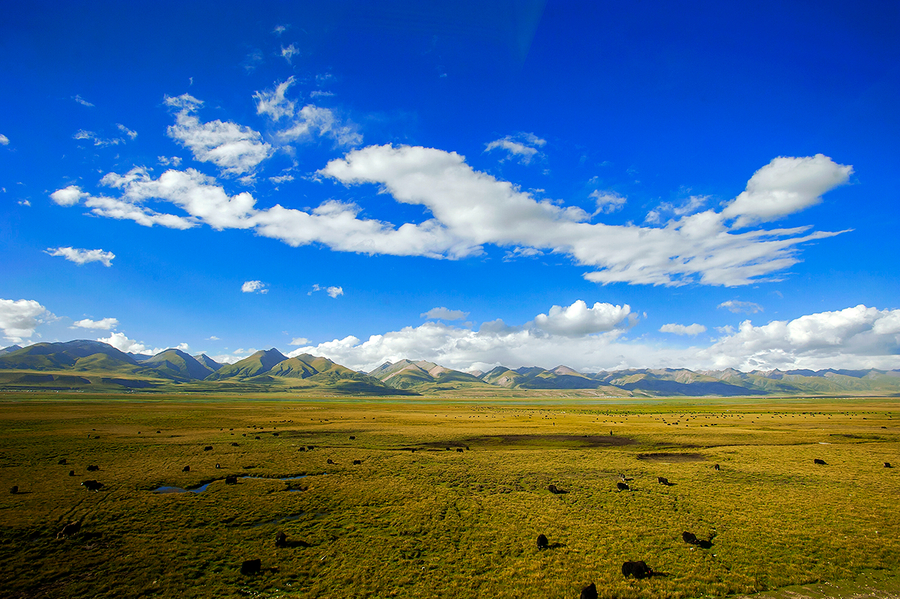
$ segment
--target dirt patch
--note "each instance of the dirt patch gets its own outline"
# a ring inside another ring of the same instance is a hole
[[[637,455],[637,458],[641,460],[659,462],[697,462],[706,460],[706,458],[703,454],[695,453],[643,453]]]

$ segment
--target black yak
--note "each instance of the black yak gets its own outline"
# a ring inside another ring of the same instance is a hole
[[[821,465],[827,465],[825,461],[821,459],[817,458],[814,459],[814,464]]]
[[[547,538],[544,534],[540,534],[537,538],[537,546],[540,551],[549,547],[549,543]]]
[[[580,595],[580,599],[598,599],[598,593],[595,584],[591,582],[591,584],[583,588]]]
[[[93,491],[97,491],[103,487],[103,483],[99,482],[95,480],[84,480],[81,484],[89,490]]]
[[[620,491],[629,490],[629,486],[626,483],[622,482],[617,482],[617,489]]]
[[[623,577],[633,577],[639,579],[647,578],[653,575],[653,570],[643,561],[627,561],[623,563],[622,570]]]
[[[261,570],[261,559],[254,559],[252,560],[246,560],[242,563],[240,571],[242,575],[259,574]]]

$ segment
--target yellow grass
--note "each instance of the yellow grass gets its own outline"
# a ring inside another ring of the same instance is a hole
[[[142,596],[231,597],[575,597],[591,581],[606,598],[725,596],[825,581],[846,581],[876,571],[891,578],[900,573],[900,469],[883,468],[883,461],[900,466],[900,403],[893,399],[791,400],[658,400],[639,403],[582,399],[498,400],[262,400],[251,398],[180,401],[134,396],[118,401],[80,396],[26,401],[34,395],[8,395],[0,405],[0,577],[5,581],[0,594],[11,597],[119,597]],[[624,579],[620,570],[624,560],[645,560],[659,575],[646,580]],[[193,487],[210,482],[203,493],[157,494],[158,486]],[[683,530],[713,541],[709,550],[683,543]],[[262,574],[240,575],[242,560],[261,558]],[[82,520],[82,531],[65,539],[55,539],[65,523]],[[105,489],[92,493],[79,484],[88,478],[101,481]],[[259,477],[226,486],[225,474]],[[620,473],[629,478],[630,492],[615,489]],[[541,552],[534,540],[543,532],[552,546]],[[288,534],[288,547],[274,546],[278,530]],[[658,475],[670,479],[672,486],[657,484]],[[308,477],[289,481],[273,480],[303,474]],[[550,483],[567,492],[549,493]]]

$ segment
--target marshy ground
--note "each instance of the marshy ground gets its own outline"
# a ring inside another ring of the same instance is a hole
[[[6,395],[0,403],[0,597],[578,597],[582,587],[594,581],[602,598],[729,596],[763,592],[765,597],[895,597],[900,587],[900,401],[893,399],[730,399],[654,400],[641,403],[557,399],[525,400],[326,400],[103,398]],[[621,567],[628,560],[644,560],[657,574],[644,580],[622,577]],[[259,574],[241,574],[241,564],[259,558]],[[707,548],[682,540],[685,530],[708,542]],[[80,522],[79,531],[56,538],[66,523]],[[175,487],[195,492],[159,493],[159,487]],[[89,479],[104,485],[96,492],[81,484]],[[550,541],[546,550],[536,546],[539,533]],[[276,547],[277,532],[288,539]]]

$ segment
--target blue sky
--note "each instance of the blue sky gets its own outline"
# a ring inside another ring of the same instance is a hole
[[[101,338],[126,351],[152,352],[173,346],[232,362],[267,347],[326,356],[350,367],[370,370],[385,360],[426,359],[457,369],[566,365],[587,371],[632,367],[740,368],[900,368],[897,171],[900,130],[900,9],[892,2],[698,3],[687,9],[664,2],[522,2],[510,3],[319,2],[315,3],[8,3],[0,28],[0,220],[0,327],[4,344]]]

